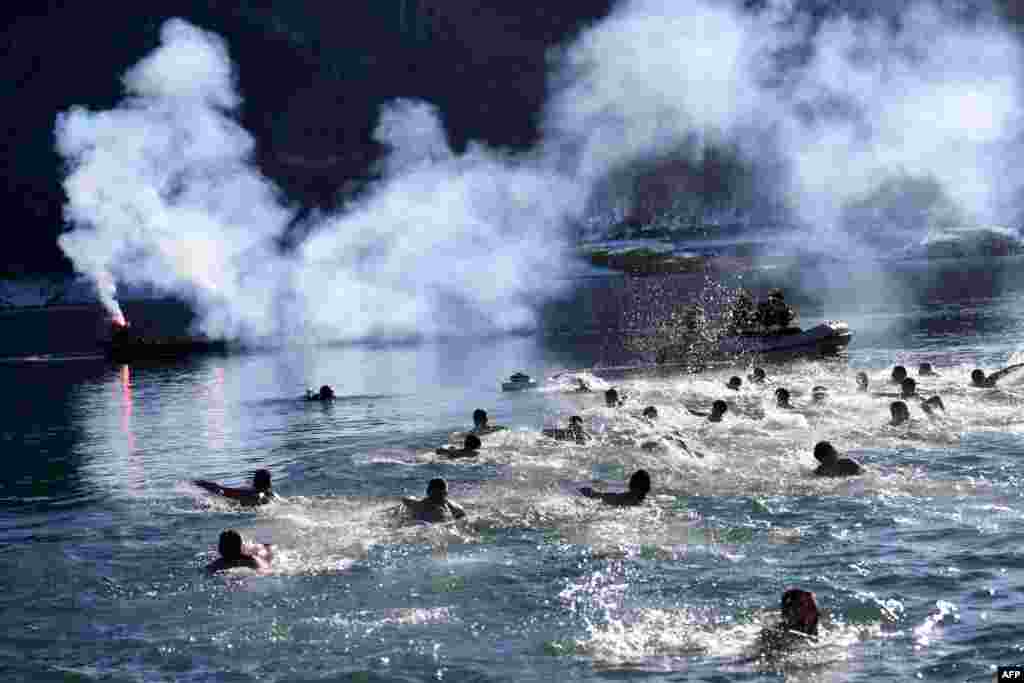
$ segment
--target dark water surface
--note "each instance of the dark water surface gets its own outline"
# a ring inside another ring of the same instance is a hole
[[[1024,311],[1015,264],[1004,278],[983,280],[922,268],[918,297],[893,301],[881,295],[821,316],[846,318],[857,334],[846,358],[767,365],[771,384],[729,395],[734,409],[722,424],[707,424],[685,411],[725,396],[724,380],[749,368],[725,368],[694,375],[615,380],[631,397],[619,412],[601,406],[600,395],[574,395],[569,378],[546,382],[538,392],[501,393],[500,380],[519,369],[539,378],[602,360],[607,346],[530,337],[397,348],[326,348],[193,359],[179,364],[110,365],[97,359],[0,364],[0,433],[4,453],[0,492],[0,680],[44,681],[221,680],[225,681],[842,680],[991,680],[991,666],[1024,662],[1024,435],[1024,374],[988,391],[965,386],[970,369],[1007,365],[1024,343]],[[820,643],[774,664],[747,661],[759,628],[775,619],[781,590],[794,584],[813,590],[828,616]],[[933,422],[913,404],[911,426],[887,427],[889,399],[856,393],[853,375],[863,368],[880,392],[894,362],[915,370],[921,360],[933,363],[942,376],[920,380],[924,392],[943,395],[948,415]],[[434,476],[444,476],[472,522],[437,528],[402,525],[392,512],[400,495],[419,495]],[[277,548],[273,573],[205,576],[220,530],[231,527]],[[268,467],[284,503],[245,511],[211,499],[187,482],[194,477],[243,483],[256,467]],[[654,494],[640,510],[605,509],[572,493],[584,481],[615,488],[639,465],[653,472]],[[470,423],[476,406],[512,430],[489,437],[475,462],[439,462],[432,450]],[[825,437],[869,467],[867,475],[846,481],[814,479],[811,447]],[[584,447],[542,439],[540,429],[564,422],[579,413],[598,438]],[[341,398],[330,406],[297,400],[306,386],[330,382]],[[669,429],[680,429],[697,458],[672,445],[642,449]],[[777,385],[790,387],[799,411],[780,412],[769,399]],[[649,403],[659,407],[662,423],[652,427],[634,417]],[[825,405],[810,406],[810,388],[819,383],[830,389]],[[4,317],[3,334],[18,336],[18,314]],[[52,335],[72,334],[54,316]]]

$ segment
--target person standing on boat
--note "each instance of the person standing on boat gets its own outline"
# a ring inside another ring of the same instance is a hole
[[[734,334],[741,334],[756,327],[758,316],[753,299],[749,291],[745,289],[740,289],[732,308],[731,315],[730,331]]]
[[[781,331],[793,325],[795,318],[795,313],[785,302],[782,290],[777,288],[770,291],[767,301],[759,303],[758,312],[761,324],[770,331]]]

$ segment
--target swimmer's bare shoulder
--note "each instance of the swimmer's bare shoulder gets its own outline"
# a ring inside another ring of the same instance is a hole
[[[270,570],[273,557],[272,544],[246,544],[245,552],[237,561],[229,561],[222,557],[212,562],[205,567],[206,571],[211,574],[238,568],[243,568],[265,573]]]

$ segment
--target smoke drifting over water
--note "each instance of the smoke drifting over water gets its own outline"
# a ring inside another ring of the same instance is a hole
[[[582,206],[576,185],[527,161],[505,160],[479,145],[458,156],[449,147],[435,109],[423,103],[397,101],[383,112],[376,136],[391,150],[383,165],[388,177],[365,199],[338,216],[320,220],[311,237],[293,253],[281,253],[275,242],[295,216],[251,162],[254,140],[231,117],[239,102],[225,46],[218,38],[177,19],[164,25],[161,46],[124,77],[127,98],[117,110],[96,113],[77,108],[62,115],[57,122],[58,147],[72,167],[65,186],[69,199],[65,217],[77,227],[59,242],[80,270],[101,283],[116,281],[148,285],[185,297],[197,307],[203,331],[216,336],[352,339],[361,337],[491,333],[530,325],[534,300],[548,292],[564,264],[557,234],[569,215]],[[103,300],[113,312],[113,290]]]
[[[424,102],[396,101],[383,110],[376,135],[390,150],[381,164],[385,177],[370,193],[338,215],[319,219],[305,243],[285,254],[275,245],[294,215],[251,161],[254,141],[231,117],[239,101],[227,52],[221,40],[176,19],[165,24],[161,46],[125,76],[125,103],[111,112],[72,109],[57,120],[58,148],[69,162],[67,219],[75,226],[60,242],[79,270],[102,282],[147,283],[195,303],[206,333],[260,338],[284,334],[321,339],[487,333],[530,326],[534,304],[556,291],[565,263],[565,236],[608,173],[692,142],[735,144],[752,164],[786,168],[785,199],[806,232],[803,242],[828,253],[872,255],[878,238],[909,226],[880,225],[844,230],[849,204],[869,202],[887,182],[934,181],[956,210],[939,218],[981,224],[1010,222],[1019,187],[1008,182],[1019,148],[1020,46],[994,16],[964,17],[931,2],[912,3],[886,16],[867,20],[838,16],[817,20],[780,1],[757,13],[744,12],[731,2],[630,0],[564,50],[546,113],[545,136],[530,156],[513,158],[474,144],[462,155],[451,150],[437,112]],[[922,235],[937,218],[933,206],[912,207],[912,235]],[[777,192],[780,178],[764,178],[765,192]]]
[[[793,2],[774,2],[755,15],[723,2],[678,3],[667,0],[630,0],[568,48],[565,61],[573,78],[553,99],[548,126],[554,137],[571,141],[583,179],[594,179],[639,157],[682,146],[696,132],[708,143],[736,143],[751,162],[783,160],[789,172],[788,202],[801,220],[819,234],[831,235],[840,226],[842,210],[851,201],[867,198],[889,179],[926,178],[938,181],[970,223],[988,223],[1007,218],[1007,210],[1019,188],[1006,186],[1005,171],[1017,156],[1022,128],[1019,114],[1021,51],[1017,40],[994,15],[965,17],[932,2],[914,2],[866,20],[840,15],[819,20],[796,9]]]

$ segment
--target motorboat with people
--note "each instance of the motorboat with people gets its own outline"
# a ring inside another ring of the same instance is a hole
[[[700,343],[674,344],[658,349],[655,360],[660,363],[684,360],[699,351],[709,356],[747,354],[791,354],[834,355],[849,345],[853,335],[846,321],[828,320],[805,330],[797,324],[796,313],[785,302],[781,290],[771,290],[766,302],[759,303],[755,309],[752,298],[746,291],[741,292],[729,313],[729,323],[711,342],[703,338]]]
[[[749,333],[719,338],[719,350],[723,353],[763,353],[797,351],[803,351],[825,355],[834,354],[849,345],[852,335],[848,323],[830,320],[805,330],[798,327],[789,327],[777,331],[757,333],[753,331]]]
[[[510,376],[509,380],[502,383],[502,391],[520,391],[537,387],[537,382],[524,373],[518,372]]]

